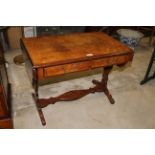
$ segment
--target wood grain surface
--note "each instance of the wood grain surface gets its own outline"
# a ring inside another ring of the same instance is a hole
[[[93,32],[89,33],[80,33],[55,36],[46,36],[30,38],[23,38],[22,41],[29,56],[34,67],[35,66],[41,66],[56,65],[60,64],[73,62],[92,59],[93,58],[98,58],[111,56],[132,53],[131,49],[130,49],[125,45],[116,40],[102,32]]]

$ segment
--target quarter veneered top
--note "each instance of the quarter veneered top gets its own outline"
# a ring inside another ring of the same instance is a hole
[[[66,63],[83,60],[86,60],[92,58],[111,56],[123,54],[132,54],[132,50],[125,45],[116,40],[102,32],[93,32],[89,33],[78,33],[65,35],[53,36],[46,36],[30,38],[23,38],[22,41],[26,50],[27,51],[32,62],[34,66],[48,65],[50,64],[52,65]]]

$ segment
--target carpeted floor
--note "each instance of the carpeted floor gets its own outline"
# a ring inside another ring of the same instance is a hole
[[[139,83],[143,78],[147,68],[152,52],[153,48],[148,46],[147,39],[148,38],[144,38],[141,42],[139,46],[135,49],[135,53],[134,58],[132,63],[127,65],[124,69],[114,68],[109,77],[108,87],[114,98],[116,102],[113,106],[110,104],[106,96],[102,93],[90,94],[80,99],[75,101],[65,102],[59,102],[53,105],[49,105],[49,106],[43,109],[47,123],[47,126],[42,126],[31,94],[33,90],[27,74],[24,65],[21,66],[14,64],[13,59],[16,55],[21,54],[21,49],[6,52],[5,55],[6,58],[9,63],[8,74],[9,72],[9,78],[12,84],[13,96],[13,119],[15,128],[36,128],[34,129],[43,128],[50,128],[48,129],[57,128],[88,128],[135,128],[155,128],[155,99],[154,95],[155,89],[155,79],[142,86]],[[101,73],[99,69],[93,71],[70,75],[64,78],[54,79],[52,84],[45,85],[40,88],[40,96],[49,97],[50,95],[55,96],[64,92],[68,90],[86,88],[90,87],[92,79],[101,79]],[[57,81],[57,83],[53,82]]]

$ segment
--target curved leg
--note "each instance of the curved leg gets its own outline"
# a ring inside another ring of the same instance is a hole
[[[108,98],[111,104],[114,104],[115,102],[113,98],[112,97],[112,96],[107,88],[103,88],[105,89],[103,90],[105,94]]]

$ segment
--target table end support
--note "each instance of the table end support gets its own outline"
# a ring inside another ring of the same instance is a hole
[[[33,92],[32,95],[32,96],[35,102],[39,116],[42,124],[44,127],[46,124],[46,123],[44,115],[42,111],[42,108],[39,107],[38,102],[39,101],[37,97]]]

